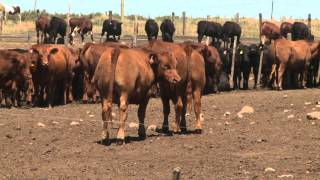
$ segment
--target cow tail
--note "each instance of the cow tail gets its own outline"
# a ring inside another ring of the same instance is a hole
[[[116,66],[120,53],[120,49],[121,48],[117,47],[113,49],[111,57],[111,74],[108,89],[109,87],[108,92],[109,92],[108,94],[108,98],[112,99],[113,97],[112,98],[114,87],[115,76],[116,70]]]
[[[192,99],[192,95],[193,89],[191,79],[191,69],[190,64],[192,52],[193,50],[190,44],[187,44],[184,48],[184,49],[186,53],[187,59],[186,57],[187,63],[187,76],[186,92],[187,96],[186,109],[187,110],[186,115],[189,116],[191,112]]]

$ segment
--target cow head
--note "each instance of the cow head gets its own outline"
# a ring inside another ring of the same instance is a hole
[[[156,74],[159,78],[167,80],[169,82],[174,84],[180,81],[182,79],[181,78],[178,74],[176,68],[176,59],[174,55],[170,52],[162,52],[160,53],[151,53],[149,56],[149,62],[155,69],[156,67]]]

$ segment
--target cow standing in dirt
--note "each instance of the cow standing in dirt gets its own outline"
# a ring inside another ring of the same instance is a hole
[[[56,43],[60,44],[64,44],[64,39],[66,35],[67,25],[66,21],[65,20],[58,17],[52,17],[50,21],[49,30],[49,35],[50,43],[56,44]],[[58,34],[62,37],[58,39],[58,42],[57,40]]]
[[[176,113],[176,117],[175,126],[173,130],[175,132],[180,132],[186,133],[187,130],[186,125],[186,114],[189,115],[191,110],[192,98],[194,102],[194,109],[196,117],[196,133],[202,133],[201,98],[201,93],[205,85],[205,63],[202,55],[197,51],[192,49],[191,45],[185,44],[177,44],[159,41],[151,41],[149,47],[153,50],[157,50],[168,51],[173,53],[177,60],[177,69],[178,73],[182,80],[177,85],[173,86],[165,82],[160,82],[160,87],[161,99],[163,104],[163,108],[164,120],[162,128],[164,132],[168,132],[169,128],[168,123],[168,117],[170,113],[170,106],[169,101],[172,100],[175,106]]]
[[[43,98],[45,87],[47,90],[47,96],[49,107],[53,107],[57,103],[65,104],[73,101],[72,90],[72,79],[74,75],[74,69],[77,68],[78,63],[79,59],[80,51],[69,48],[62,45],[35,45],[30,48],[31,53],[37,56],[36,62],[33,63],[36,65],[32,72],[35,91],[35,95],[37,99]],[[59,89],[63,95],[63,99],[61,100],[56,99],[59,95]]]
[[[198,41],[198,43],[202,43],[201,42],[204,36],[211,37],[212,39],[212,45],[218,48],[220,46],[219,41],[221,38],[222,40],[222,28],[221,24],[215,22],[205,21],[199,21],[197,25]]]
[[[274,73],[275,71],[277,83],[276,88],[280,90],[284,89],[283,88],[282,84],[283,80],[283,76],[286,69],[290,71],[295,76],[294,78],[295,80],[298,75],[300,75],[300,88],[304,88],[306,84],[306,80],[310,63],[311,57],[311,50],[308,43],[307,42],[303,40],[295,41],[291,41],[284,39],[279,39],[274,42],[275,60]]]
[[[107,33],[106,36],[106,41],[115,41],[113,42],[119,41],[122,33],[122,22],[120,22],[116,20],[110,20],[108,19],[103,22],[103,24],[102,31],[100,41],[101,42],[103,35],[104,37],[105,32]],[[110,38],[111,35],[114,38]],[[117,38],[115,37],[118,36]]]
[[[104,123],[103,127],[104,127],[103,133],[105,139],[109,138],[108,128],[112,121],[111,110],[113,102],[117,103],[119,106],[119,116],[120,122],[117,136],[118,144],[122,144],[124,142],[125,134],[125,122],[127,118],[128,104],[138,104],[139,106],[138,110],[139,126],[138,134],[140,138],[145,138],[146,134],[144,124],[145,115],[147,106],[150,96],[149,91],[153,84],[154,84],[161,79],[173,83],[180,81],[180,78],[176,70],[176,60],[173,54],[169,52],[155,52],[141,48],[127,49],[129,48],[113,48],[111,47],[105,51],[101,57],[95,72],[93,80],[95,83],[100,93],[102,100],[102,118]]]
[[[159,30],[159,27],[157,23],[154,19],[148,19],[146,22],[145,26],[145,30],[148,38],[148,41],[151,41],[153,39],[157,39],[158,34]]]
[[[162,40],[166,42],[173,42],[173,36],[176,30],[174,25],[172,21],[168,19],[166,19],[161,23],[160,28],[160,29],[162,33]]]
[[[41,15],[36,19],[35,23],[36,27],[37,39],[37,44],[43,43],[48,40],[47,39],[49,34],[49,32],[50,22],[47,16]],[[40,33],[41,31],[41,36],[39,40]]]
[[[116,47],[118,46],[124,48],[128,48],[128,46],[120,44],[121,43],[111,42],[106,42],[102,44],[100,44],[88,43],[83,46],[83,48],[81,52],[80,59],[81,68],[83,69],[83,75],[84,73],[83,80],[83,93],[82,102],[87,103],[89,98],[93,98],[93,102],[97,102],[97,98],[99,94],[96,90],[95,86],[91,83],[92,79],[98,63],[101,56],[105,50],[111,47]]]
[[[21,89],[25,87],[26,82],[31,82],[30,63],[29,59],[24,56],[23,54],[16,51],[5,50],[1,50],[0,53],[0,89],[2,89],[6,103],[7,107],[11,107],[14,101],[18,101],[20,100],[19,94]],[[31,95],[31,89],[27,89],[30,91],[28,91],[26,96],[30,97]]]
[[[89,35],[90,35],[92,42],[94,41],[92,29],[93,29],[93,26],[91,20],[87,18],[82,17],[80,18],[71,18],[69,21],[69,25],[71,29],[71,33],[69,35],[69,43],[72,44],[73,44],[73,38],[77,35],[75,34],[80,34],[82,43],[84,43],[84,35],[88,34]]]

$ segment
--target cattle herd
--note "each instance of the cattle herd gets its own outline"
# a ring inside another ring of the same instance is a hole
[[[198,42],[191,41],[175,43],[173,37],[175,30],[174,23],[168,19],[164,20],[159,27],[156,21],[151,19],[146,21],[145,29],[149,42],[133,47],[119,42],[122,22],[107,19],[103,23],[101,38],[106,34],[106,41],[98,43],[85,43],[81,49],[63,45],[68,25],[70,26],[69,43],[73,45],[73,39],[76,34],[80,34],[83,43],[85,34],[90,35],[93,42],[92,30],[93,26],[91,20],[87,18],[71,18],[68,23],[63,18],[40,16],[36,19],[37,43],[28,49],[10,49],[0,50],[0,102],[4,102],[7,107],[24,105],[52,107],[69,103],[79,98],[83,103],[94,102],[102,102],[103,137],[109,139],[109,129],[112,122],[112,103],[118,104],[119,110],[119,127],[117,135],[118,143],[123,144],[125,136],[125,124],[129,104],[139,104],[138,112],[139,126],[138,133],[141,138],[146,138],[144,122],[148,102],[151,97],[160,97],[163,104],[163,132],[169,132],[170,100],[173,102],[176,114],[174,123],[173,132],[187,132],[186,120],[193,107],[196,120],[195,133],[202,133],[203,116],[201,110],[201,98],[203,93],[210,93],[234,89],[249,89],[249,76],[253,71],[254,79],[253,89],[259,84],[263,86],[277,89],[315,87],[319,85],[318,68],[319,70],[320,43],[315,41],[307,25],[299,22],[292,23],[284,22],[280,27],[270,22],[263,22],[261,29],[261,43],[248,45],[241,43],[241,28],[239,24],[229,21],[222,25],[216,22],[202,21],[198,22]],[[201,43],[204,36],[211,37],[212,43],[208,44]],[[159,28],[162,33],[162,41],[157,39]],[[260,61],[261,63],[261,82],[258,82]],[[235,57],[234,68],[232,68],[232,53]],[[229,77],[233,80],[233,88],[229,84]],[[237,38],[235,50],[231,45]],[[292,36],[292,40],[287,39],[289,32]],[[264,58],[259,61],[261,52]],[[229,74],[234,70],[233,77]]]

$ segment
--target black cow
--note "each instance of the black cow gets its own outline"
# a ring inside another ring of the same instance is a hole
[[[223,34],[224,47],[228,47],[229,38],[231,38],[231,43],[235,42],[234,41],[234,37],[237,36],[237,44],[239,44],[242,30],[241,29],[240,25],[234,22],[228,21],[226,22],[225,22],[222,28]]]
[[[292,26],[292,40],[313,40],[313,34],[312,36],[310,30],[307,25],[301,22],[294,22]]]
[[[69,35],[69,43],[72,44],[73,44],[73,39],[76,34],[79,33],[81,37],[82,43],[84,42],[84,35],[89,34],[91,37],[92,42],[94,41],[93,37],[93,33],[92,32],[93,26],[91,20],[87,18],[82,17],[80,18],[71,18],[69,21],[69,26],[70,24],[71,31]]]
[[[58,34],[62,37],[61,38],[59,41],[59,45],[60,43],[63,44],[64,42],[64,38],[66,34],[67,24],[65,20],[55,16],[53,17],[52,17],[50,21],[49,32],[49,37],[50,43],[56,43],[57,36]]]
[[[249,45],[249,47],[248,56],[250,60],[250,67],[252,68],[254,77],[254,88],[257,88],[258,73],[260,57],[260,50],[258,44],[253,44]]]
[[[147,34],[148,38],[148,41],[151,41],[153,38],[154,36],[154,39],[157,39],[158,34],[159,30],[159,27],[157,23],[154,19],[148,19],[146,22],[145,26],[145,30]]]
[[[218,42],[220,41],[218,40],[222,38],[222,28],[221,24],[215,22],[205,21],[200,21],[197,26],[198,40],[199,44],[202,40],[204,35],[212,38],[212,43],[210,43],[218,48],[219,46]]]
[[[173,35],[175,31],[176,30],[174,25],[172,21],[168,19],[166,19],[161,23],[160,28],[160,29],[162,33],[162,40],[166,42],[173,42]]]
[[[232,50],[230,49],[225,48],[221,48],[217,51],[219,52],[222,63],[222,71],[220,75],[218,89],[220,91],[227,91],[231,90],[230,88],[229,79],[231,71],[232,57]]]
[[[122,33],[122,28],[121,26],[122,24],[123,23],[116,20],[110,20],[108,19],[103,22],[103,26],[101,36],[101,40],[104,35],[106,31],[107,32],[106,39],[106,41],[115,41],[120,40],[120,37]],[[112,39],[108,36],[112,36],[113,37]],[[116,40],[116,36],[118,36],[118,37]]]

